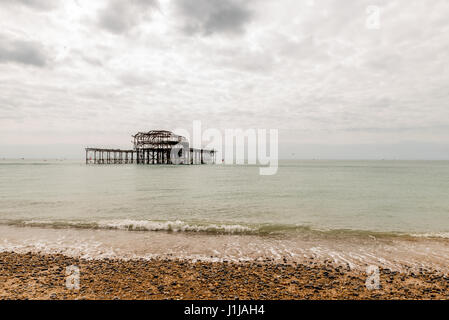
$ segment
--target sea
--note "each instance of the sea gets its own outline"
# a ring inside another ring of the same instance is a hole
[[[153,258],[243,262],[248,261],[275,261],[293,263],[320,261],[361,269],[374,265],[394,270],[425,269],[449,270],[449,161],[370,161],[288,160],[280,161],[277,174],[269,176],[259,175],[259,167],[254,165],[141,165],[133,164],[87,165],[81,160],[5,160],[0,160],[0,251],[57,253],[89,259],[115,258],[122,259],[149,259]]]

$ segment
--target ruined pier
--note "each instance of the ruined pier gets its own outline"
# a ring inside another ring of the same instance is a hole
[[[93,164],[126,164],[135,162],[135,156],[134,158],[135,150],[108,149],[96,148],[86,148],[86,164],[92,163]]]
[[[144,164],[207,164],[216,163],[216,150],[212,150],[190,147],[188,140],[184,137],[165,130],[153,130],[148,132],[140,132],[132,136],[134,139],[134,148],[129,150],[115,149],[95,148],[89,147],[85,149],[86,153],[86,164],[131,164],[129,163]]]

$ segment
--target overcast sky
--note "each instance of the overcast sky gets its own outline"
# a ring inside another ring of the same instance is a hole
[[[190,128],[193,120],[201,120],[204,128],[279,128],[281,157],[314,158],[366,158],[449,159],[449,0],[395,0],[247,0],[103,0],[0,0],[0,157],[82,157],[84,145],[130,147],[131,135],[140,130]]]

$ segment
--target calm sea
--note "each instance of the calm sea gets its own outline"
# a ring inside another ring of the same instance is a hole
[[[257,166],[202,165],[198,166],[87,165],[79,161],[1,160],[0,167],[0,250],[60,252],[90,257],[118,256],[123,258],[165,256],[196,258],[244,260],[261,258],[298,259],[305,257],[320,257],[352,265],[371,263],[429,265],[448,265],[449,209],[449,161],[281,161],[277,175],[261,177]]]

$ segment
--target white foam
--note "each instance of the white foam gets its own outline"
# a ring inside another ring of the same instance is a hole
[[[442,238],[449,239],[449,232],[430,232],[428,233],[414,233],[409,235],[413,237],[426,238]]]
[[[169,222],[156,222],[128,220],[104,221],[105,227],[94,230],[82,228],[56,229],[58,228],[23,227],[0,225],[0,233],[2,237],[0,244],[0,251],[56,253],[89,259],[116,258],[127,260],[139,258],[146,259],[159,258],[216,261],[262,261],[266,259],[281,261],[285,258],[290,261],[303,262],[313,257],[315,261],[328,261],[341,265],[363,270],[366,266],[371,264],[396,270],[400,270],[405,266],[416,268],[422,267],[433,268],[437,270],[448,270],[447,261],[449,254],[448,240],[424,238],[414,241],[402,237],[385,239],[380,238],[375,242],[369,239],[361,239],[352,237],[335,239],[327,237],[319,238],[302,237],[297,235],[290,237],[262,237],[252,234],[239,236],[230,234],[214,235],[206,233],[166,232],[127,232],[128,228],[143,228],[153,230],[185,230],[187,223],[180,221],[168,227]]]

